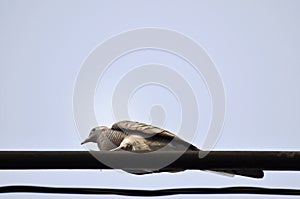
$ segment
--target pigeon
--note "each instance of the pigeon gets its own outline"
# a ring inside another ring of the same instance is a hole
[[[114,124],[109,128],[105,126],[100,126],[96,127],[91,130],[89,135],[81,144],[92,142],[97,144],[99,150],[106,151],[118,151],[123,150],[137,152],[149,152],[158,150],[171,151],[200,151],[200,149],[193,145],[185,141],[174,134],[166,130],[150,125],[138,122],[132,121],[121,121]],[[238,175],[248,177],[257,178],[261,178],[264,176],[264,172],[261,170],[215,170],[212,172],[222,173],[232,175]],[[172,170],[152,170],[147,169],[143,170],[138,170],[134,171],[130,170],[124,170],[131,173],[140,175],[145,174],[157,173],[164,172],[176,172],[185,171],[182,169]]]

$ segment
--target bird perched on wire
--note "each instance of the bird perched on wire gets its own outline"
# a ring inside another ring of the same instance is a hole
[[[137,152],[154,151],[158,150],[173,151],[180,151],[184,150],[191,151],[201,151],[197,147],[185,141],[174,134],[166,130],[150,125],[138,122],[130,121],[121,121],[112,125],[112,127],[110,128],[103,126],[96,127],[92,129],[88,137],[81,144],[89,143],[90,142],[97,143],[99,149],[105,151],[113,151],[124,150]],[[215,171],[234,175],[239,175],[256,178],[262,178],[264,174],[262,170],[224,170],[220,171]],[[159,170],[140,170],[136,171],[127,171],[135,174],[145,174],[162,172]],[[184,170],[171,170],[168,172],[178,172]]]

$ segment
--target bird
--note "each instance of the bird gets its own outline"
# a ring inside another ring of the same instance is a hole
[[[126,121],[120,121],[114,124],[109,128],[105,126],[98,126],[94,128],[90,131],[89,135],[81,144],[91,143],[96,143],[100,151],[118,151],[123,150],[137,152],[149,152],[158,150],[171,151],[202,151],[197,147],[190,143],[185,141],[173,133],[167,130],[154,126],[140,122],[132,121],[124,120]],[[246,177],[257,178],[263,178],[264,174],[263,170],[213,170],[213,172],[222,173],[232,175],[238,175]],[[179,172],[184,171],[184,169],[156,170],[143,169],[139,170],[124,170],[127,172],[140,175],[147,174],[165,172]]]

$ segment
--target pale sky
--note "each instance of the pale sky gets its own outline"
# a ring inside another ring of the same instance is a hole
[[[73,110],[73,92],[77,76],[84,62],[92,51],[103,42],[115,35],[134,29],[146,27],[155,27],[177,31],[196,41],[207,53],[214,63],[223,81],[226,97],[226,116],[224,126],[215,149],[222,150],[299,150],[300,110],[300,77],[300,37],[300,2],[295,0],[270,0],[186,1],[104,1],[54,0],[32,1],[0,0],[0,88],[1,92],[0,105],[0,150],[87,150],[80,145],[82,138],[75,125]],[[144,176],[136,176],[119,171],[0,171],[0,186],[18,184],[49,186],[58,186],[155,189],[182,187],[195,187],[254,186],[299,188],[300,172],[266,172],[264,179],[258,180],[240,177],[227,177],[201,171],[189,171],[176,174],[159,174]],[[196,93],[200,117],[196,137],[193,141],[195,145],[201,147],[205,131],[208,127],[211,114],[210,99],[202,79],[196,76],[187,63],[175,56],[155,50],[146,50],[129,54],[114,63],[100,82],[95,94],[95,113],[99,124],[109,126],[114,122],[111,118],[111,110],[102,104],[109,102],[112,87],[126,72],[139,65],[154,63],[167,65],[184,77]],[[149,111],[153,105],[162,105],[166,113],[165,128],[178,133],[181,112],[178,100],[169,92],[160,87],[151,86],[137,90],[128,103],[130,119],[151,122]],[[97,198],[99,196],[29,194],[6,194],[0,196],[5,199],[28,198]],[[274,196],[218,196],[173,196],[167,198],[274,198]],[[115,195],[108,198],[122,198]]]

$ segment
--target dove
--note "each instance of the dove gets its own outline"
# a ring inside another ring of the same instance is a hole
[[[80,144],[85,144],[91,142],[97,144],[99,150],[106,151],[116,151],[123,150],[137,152],[143,152],[160,150],[169,151],[199,151],[201,150],[192,144],[185,141],[167,130],[154,126],[138,122],[132,121],[121,121],[114,124],[109,128],[105,126],[100,126],[96,127],[91,130],[89,136]],[[264,176],[264,172],[261,170],[225,170],[219,171],[213,171],[213,172],[229,174],[230,175],[239,175],[247,177],[257,178],[261,178]],[[184,171],[183,169],[177,170],[152,170],[147,169],[143,170],[139,170],[135,171],[130,170],[124,170],[134,174],[147,174],[163,172],[177,172]]]

